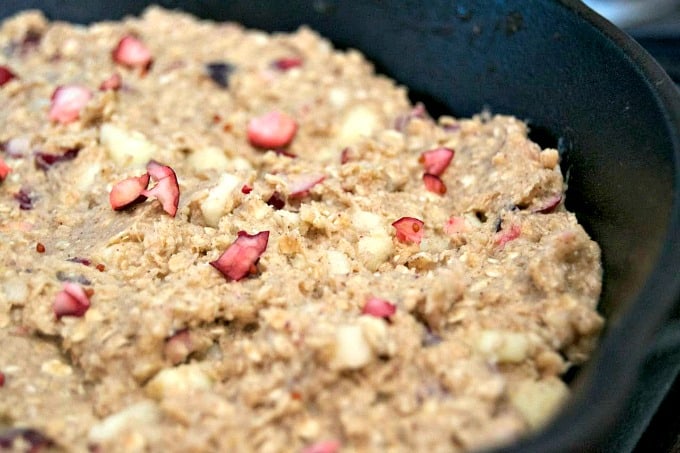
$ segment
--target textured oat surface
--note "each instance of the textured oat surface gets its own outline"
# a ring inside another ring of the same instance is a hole
[[[215,24],[152,8],[140,18],[86,27],[47,22],[39,13],[26,13],[5,21],[0,29],[0,65],[9,66],[19,77],[0,87],[0,155],[13,170],[0,185],[0,366],[6,382],[0,389],[0,429],[31,426],[68,451],[300,451],[323,440],[338,441],[342,451],[463,451],[512,440],[541,425],[569,393],[560,377],[571,365],[587,360],[603,321],[595,310],[601,283],[599,249],[562,205],[550,208],[565,190],[555,150],[542,150],[527,139],[527,125],[511,117],[481,115],[471,119],[440,118],[437,122],[409,104],[406,89],[375,73],[358,51],[338,52],[309,29],[273,37],[232,24]],[[107,198],[114,183],[141,174],[149,157],[174,168],[182,191],[176,218],[165,214],[157,201],[148,201],[125,211],[113,211]],[[239,231],[271,233],[254,275],[240,281],[228,281],[210,264],[232,243]],[[274,109],[289,113],[300,127],[286,154],[252,148],[245,134],[248,120]],[[50,97],[57,86],[76,83],[92,88],[93,96],[77,120],[67,125],[48,121]],[[154,63],[147,72],[122,67],[111,60],[111,51],[124,34],[136,34],[150,48]],[[94,292],[86,316],[56,318],[51,306],[64,281],[73,281]],[[455,149],[455,156],[441,177],[448,191],[441,196],[425,189],[420,153],[441,146]],[[392,222],[407,215],[425,222],[421,244],[399,242]],[[390,300],[398,309],[389,320],[360,314],[370,296]],[[289,197],[291,179],[311,173],[325,175],[304,197]],[[35,166],[35,152],[60,154],[77,149],[77,157],[43,170]],[[208,77],[206,63],[233,64],[227,88]],[[98,91],[99,84],[117,71],[124,81],[119,91]],[[279,58],[300,57],[303,65],[283,71],[271,66]],[[23,211],[14,195],[23,188],[34,208]],[[287,202],[281,210],[266,204],[275,191]]]

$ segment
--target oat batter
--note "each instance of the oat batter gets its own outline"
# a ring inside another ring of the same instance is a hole
[[[564,187],[557,150],[540,148],[527,139],[527,126],[516,118],[483,114],[470,119],[430,118],[422,105],[411,106],[405,88],[382,76],[357,51],[338,52],[310,29],[272,35],[151,7],[141,17],[83,27],[49,21],[32,11],[6,20],[0,29],[0,409],[0,447],[25,451],[30,445],[69,451],[456,452],[512,441],[545,423],[570,392],[559,376],[589,357],[603,322],[595,309],[601,286],[600,250],[563,205]]]

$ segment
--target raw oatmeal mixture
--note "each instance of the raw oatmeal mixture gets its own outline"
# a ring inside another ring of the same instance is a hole
[[[201,21],[184,14],[151,7],[139,18],[81,26],[48,21],[38,12],[25,12],[2,22],[0,34],[0,449],[24,451],[32,447],[73,451],[445,452],[470,450],[511,441],[543,425],[570,393],[560,377],[569,367],[587,360],[603,323],[595,309],[601,286],[600,250],[563,206],[564,185],[556,149],[542,149],[527,139],[527,125],[513,117],[482,114],[470,119],[430,118],[423,105],[410,105],[405,88],[376,73],[359,51],[338,51],[307,27],[290,34],[269,35],[233,24]]]

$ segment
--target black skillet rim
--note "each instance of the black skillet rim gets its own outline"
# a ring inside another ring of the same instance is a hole
[[[556,451],[591,450],[601,448],[604,432],[603,425],[611,428],[624,403],[622,395],[627,394],[633,383],[627,376],[635,375],[644,357],[646,347],[634,347],[633,352],[620,346],[631,340],[648,345],[678,300],[680,292],[680,281],[677,277],[677,267],[680,262],[680,97],[678,90],[663,70],[640,45],[619,29],[577,0],[556,0],[557,4],[576,15],[595,29],[606,39],[620,49],[638,70],[655,95],[655,100],[665,118],[665,126],[673,145],[674,185],[672,212],[665,240],[666,247],[659,256],[649,278],[628,312],[604,336],[596,354],[591,360],[593,366],[586,373],[586,383],[568,406],[555,421],[535,436],[508,447],[507,451]],[[654,302],[654,308],[649,310],[645,302]]]
[[[664,126],[672,142],[674,174],[673,200],[665,244],[649,277],[631,307],[616,325],[610,327],[602,339],[595,355],[590,359],[591,367],[585,374],[587,383],[553,422],[534,436],[502,449],[503,452],[601,451],[607,448],[608,437],[625,414],[621,414],[631,390],[650,343],[659,332],[671,311],[680,304],[680,280],[679,276],[680,256],[680,91],[658,63],[642,47],[623,31],[577,0],[558,0],[560,4],[586,22],[622,51],[638,70],[639,74],[651,88],[660,111],[664,114],[665,122]],[[625,346],[629,341],[635,341],[636,345],[630,349]],[[651,310],[648,304],[654,304]]]

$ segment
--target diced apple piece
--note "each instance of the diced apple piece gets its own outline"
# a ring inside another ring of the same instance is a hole
[[[532,429],[536,430],[545,425],[551,418],[558,411],[569,395],[569,390],[565,383],[556,377],[551,377],[547,379],[538,381],[524,380],[513,386],[509,390],[509,398],[511,403],[523,416]]]
[[[231,161],[222,150],[216,147],[204,147],[206,148],[201,148],[191,153],[187,159],[188,163],[197,171],[205,171],[213,169],[219,171],[225,171],[230,169],[231,165]]]
[[[112,441],[120,436],[129,430],[133,430],[140,426],[153,426],[160,420],[161,414],[160,410],[156,404],[152,401],[146,400],[133,404],[118,412],[112,414],[102,420],[97,424],[91,427],[88,434],[88,441],[95,445]]]
[[[393,242],[390,236],[383,233],[380,234],[365,236],[359,239],[358,244],[358,255],[365,267],[371,271],[377,270],[380,265],[388,259],[393,250]]]
[[[195,363],[180,365],[176,367],[163,369],[154,376],[147,384],[145,388],[146,394],[157,400],[161,400],[168,395],[193,392],[197,390],[206,390],[210,389],[212,385],[212,381],[208,375],[203,371],[199,364]]]
[[[353,212],[351,218],[353,227],[363,232],[371,232],[373,233],[380,230],[384,231],[383,220],[381,216],[377,214],[367,211],[358,210]]]
[[[335,345],[333,361],[333,367],[337,369],[359,369],[371,362],[373,354],[360,326],[356,325],[342,325],[337,328],[335,339]]]
[[[491,361],[501,363],[519,363],[525,360],[529,354],[530,344],[528,337],[525,335],[517,332],[488,329],[490,330],[482,330],[476,338],[475,347],[478,352]]]
[[[210,189],[208,195],[200,204],[200,208],[206,225],[215,228],[218,226],[220,219],[234,208],[237,197],[240,198],[241,194],[240,189],[243,185],[241,180],[232,174],[227,173],[223,173],[217,185]]]
[[[140,166],[150,161],[157,151],[156,146],[147,139],[142,133],[135,131],[128,131],[118,126],[108,123],[101,126],[100,133],[100,142],[107,148],[109,156],[117,165],[124,166],[129,165],[136,166]]]
[[[341,125],[337,136],[339,141],[345,145],[349,145],[355,142],[362,137],[370,136],[379,126],[377,117],[373,110],[368,107],[362,106],[358,106],[349,111],[346,115]]]
[[[328,268],[329,273],[333,275],[348,275],[351,271],[351,265],[348,256],[344,253],[340,251],[334,250],[328,250],[326,253]]]

